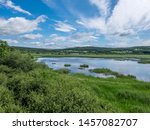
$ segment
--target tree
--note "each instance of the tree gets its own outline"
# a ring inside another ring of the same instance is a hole
[[[5,55],[6,57],[7,52],[8,54],[9,48],[7,42],[5,41],[0,40],[0,56],[2,59]]]

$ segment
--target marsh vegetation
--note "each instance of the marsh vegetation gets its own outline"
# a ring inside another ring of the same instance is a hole
[[[36,62],[32,55],[14,49],[9,47],[6,43],[1,42],[0,50],[0,112],[46,112],[44,113],[55,112],[150,112],[150,83],[148,82],[139,81],[130,77],[126,78],[125,77],[109,78],[104,79],[91,76],[86,76],[83,74],[70,74],[50,69],[46,64]]]

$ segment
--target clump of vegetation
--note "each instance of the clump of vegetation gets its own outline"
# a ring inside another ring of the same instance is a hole
[[[139,63],[144,64],[149,64],[150,63],[150,59],[141,59],[137,62]]]
[[[80,68],[88,68],[90,66],[86,64],[82,64],[81,66],[80,64]]]
[[[54,62],[51,64],[55,65],[57,63]]]
[[[1,55],[0,56],[0,112],[19,112],[42,113],[67,112],[72,113],[76,112],[80,113],[85,112],[146,112],[150,112],[150,83],[134,80],[131,78],[117,78],[115,79],[111,78],[105,79],[92,77],[79,74],[70,75],[66,74],[50,69],[45,64],[35,62],[35,61],[31,55],[24,52],[13,50],[7,45],[2,45],[2,47],[0,42]]]
[[[114,75],[114,72],[112,70],[105,68],[94,68],[96,69],[91,69],[88,71],[96,73],[101,73],[107,75]]]
[[[117,77],[118,78],[129,78],[136,79],[136,77],[132,75],[126,75],[128,76],[118,73],[119,72],[115,72],[109,69],[105,68],[94,68],[96,69],[91,69],[88,71],[96,73],[101,73],[107,75],[113,75]]]
[[[128,74],[130,75],[127,75],[127,77],[134,79],[136,79],[136,76],[132,75]]]
[[[72,65],[70,64],[64,64],[65,67],[70,67]]]

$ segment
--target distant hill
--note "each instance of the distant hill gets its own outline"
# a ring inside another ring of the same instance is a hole
[[[146,46],[134,47],[118,48],[111,48],[97,47],[90,46],[86,47],[77,47],[73,48],[59,49],[49,49],[33,48],[17,47],[15,47],[16,49],[27,52],[36,53],[61,53],[70,54],[74,53],[85,54],[89,53],[92,54],[150,54],[150,46]]]

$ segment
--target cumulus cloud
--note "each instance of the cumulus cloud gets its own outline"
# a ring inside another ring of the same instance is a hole
[[[17,6],[10,0],[0,0],[0,4],[4,6],[12,9],[19,12],[29,15],[31,15],[31,13],[23,9],[19,6]]]
[[[28,40],[32,40],[42,38],[44,36],[42,35],[38,33],[39,34],[26,34],[21,36],[21,38]]]
[[[57,21],[57,23],[55,25],[55,30],[63,32],[67,32],[76,31],[76,28],[75,28],[71,25],[61,21]]]
[[[101,33],[107,36],[108,35],[118,35],[122,36],[135,35],[139,32],[149,30],[150,28],[150,0],[119,0],[112,12],[112,13],[107,19],[102,16],[101,16],[94,18],[88,18],[82,17],[79,21],[78,19],[77,23],[90,29],[96,29],[100,31],[100,33]],[[90,2],[94,4],[101,10],[104,10],[99,7],[98,6],[101,0],[89,0]],[[106,10],[110,7],[106,6],[105,6]],[[107,4],[105,5],[110,5],[108,4]],[[103,14],[108,14],[106,13],[105,13]]]
[[[42,15],[37,18],[38,19],[33,20],[29,20],[23,17],[14,17],[7,19],[0,18],[0,35],[15,35],[20,34],[27,33],[31,32],[35,30],[39,30],[40,28],[38,27],[39,23],[44,22],[45,22],[46,18],[46,16]]]
[[[150,28],[150,1],[148,0],[120,0],[114,9],[112,14],[108,21],[107,26],[108,26],[108,30],[109,34],[110,32],[115,33],[113,32],[124,33],[137,33],[141,31],[149,30]]]

